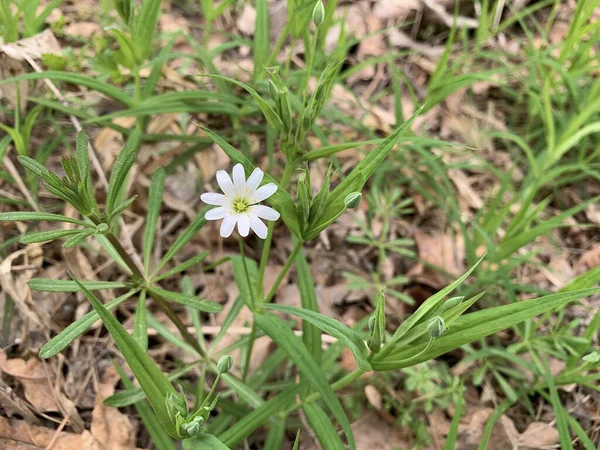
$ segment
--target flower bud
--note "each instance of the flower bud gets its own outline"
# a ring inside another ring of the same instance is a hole
[[[317,26],[318,26],[323,22],[325,14],[325,9],[322,0],[318,0],[313,10],[312,17],[313,23]]]
[[[229,355],[227,355],[220,358],[217,364],[217,370],[218,370],[221,375],[230,371],[233,365],[233,358]]]
[[[436,338],[442,335],[446,329],[445,324],[443,318],[439,316],[435,316],[429,320],[428,325],[428,332],[432,338]]]
[[[464,300],[464,296],[457,296],[459,297],[454,297],[447,300],[442,306],[440,312],[443,312],[442,313],[451,309],[458,305]]]
[[[345,197],[344,203],[346,208],[348,209],[352,209],[357,207],[360,203],[362,199],[362,194],[359,192],[352,192]]]
[[[374,354],[379,352],[384,341],[386,324],[385,311],[385,297],[383,291],[378,294],[375,311],[368,323],[370,331],[370,335],[367,343],[369,348]]]
[[[108,225],[105,223],[101,223],[96,226],[96,233],[101,234],[105,234],[109,229]]]

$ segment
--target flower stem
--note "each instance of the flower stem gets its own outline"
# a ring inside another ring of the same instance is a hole
[[[285,263],[269,293],[265,299],[265,303],[270,303],[275,295],[276,292],[283,279],[289,270],[303,244],[303,240],[298,240],[295,245],[293,249]]]
[[[201,357],[207,361],[210,361],[210,357],[191,333],[189,333],[186,326],[172,309],[165,299],[153,293],[148,292],[158,305],[177,328],[186,342],[192,346]],[[111,232],[106,234],[107,238],[133,274],[141,283],[146,284],[147,281],[142,273],[135,263],[113,233]]]
[[[355,381],[362,376],[365,372],[360,369],[355,369],[354,371],[347,374],[339,380],[335,382],[331,385],[332,390],[335,391],[339,390]],[[303,403],[311,403],[321,398],[321,394],[317,392],[313,392],[301,401],[292,406],[287,412],[288,414],[300,408]]]
[[[261,298],[263,293],[263,285],[266,266],[269,256],[275,222],[269,222],[268,227],[268,235],[263,245],[259,270],[258,281],[258,298]],[[285,189],[291,177],[293,171],[296,165],[295,161],[291,161],[286,164],[284,172],[280,180],[279,185],[280,189]]]

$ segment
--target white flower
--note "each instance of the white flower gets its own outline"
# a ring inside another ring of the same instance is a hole
[[[257,204],[275,193],[279,187],[274,183],[269,183],[259,187],[264,175],[260,168],[255,169],[246,181],[245,174],[242,164],[238,164],[233,167],[233,181],[225,170],[218,171],[216,175],[217,182],[224,194],[214,193],[205,193],[201,195],[201,200],[208,204],[218,206],[206,212],[205,219],[210,220],[216,220],[223,219],[220,230],[220,235],[225,238],[231,235],[237,222],[238,233],[244,237],[248,236],[250,228],[263,240],[267,237],[267,227],[260,219],[275,221],[279,219],[280,215],[277,211],[270,207]]]

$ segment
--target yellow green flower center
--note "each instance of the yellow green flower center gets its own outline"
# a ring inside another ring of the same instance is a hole
[[[233,210],[237,213],[241,213],[245,212],[248,208],[249,206],[249,202],[245,199],[241,198],[237,198],[232,202]]]

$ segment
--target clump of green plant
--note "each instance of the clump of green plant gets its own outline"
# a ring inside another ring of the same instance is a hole
[[[372,301],[376,308],[368,320],[353,329],[319,312],[314,285],[303,251],[304,243],[317,237],[343,213],[359,204],[364,186],[408,131],[419,110],[386,137],[332,189],[333,172],[329,172],[322,186],[314,193],[310,182],[312,162],[322,158],[332,163],[335,153],[360,143],[310,149],[306,138],[316,127],[316,120],[325,105],[342,62],[336,59],[320,73],[313,91],[308,88],[321,29],[331,18],[331,10],[320,3],[293,1],[295,14],[309,6],[317,32],[311,34],[290,24],[294,35],[305,37],[309,52],[308,66],[295,92],[287,71],[270,66],[255,73],[255,81],[267,77],[262,90],[211,72],[214,82],[233,83],[251,96],[254,108],[261,111],[281,151],[272,155],[274,160],[284,160],[284,172],[277,178],[258,169],[251,159],[208,128],[202,128],[208,138],[222,148],[234,165],[232,181],[226,173],[215,174],[224,194],[203,195],[204,200],[217,208],[203,208],[156,264],[151,264],[167,171],[159,169],[152,176],[142,248],[142,265],[136,264],[119,239],[117,220],[136,198],[125,199],[125,188],[141,140],[154,138],[145,134],[145,118],[152,113],[193,105],[185,111],[196,112],[200,107],[184,99],[220,99],[219,94],[205,92],[152,94],[162,64],[155,63],[150,79],[143,88],[136,74],[133,97],[115,88],[74,75],[54,74],[54,78],[80,82],[118,99],[127,109],[101,118],[87,118],[106,125],[116,116],[137,115],[136,130],[121,130],[130,137],[112,168],[105,202],[98,201],[92,186],[87,137],[83,132],[78,135],[75,156],[63,158],[64,177],[57,175],[21,151],[20,164],[42,180],[48,191],[73,206],[82,216],[76,219],[56,214],[36,212],[0,213],[0,221],[68,223],[77,227],[25,234],[20,240],[24,244],[66,238],[65,247],[75,247],[90,237],[97,240],[125,273],[127,280],[91,282],[76,280],[32,279],[30,289],[51,292],[82,292],[95,309],[65,329],[45,345],[39,355],[46,359],[61,352],[100,317],[139,383],[138,388],[123,374],[124,390],[105,401],[113,407],[135,404],[158,449],[176,449],[172,439],[180,440],[185,449],[233,448],[261,427],[268,428],[264,449],[281,449],[287,428],[298,426],[294,416],[300,408],[324,449],[356,448],[350,424],[336,391],[351,385],[367,372],[386,372],[407,369],[406,388],[411,391],[431,377],[427,366],[412,369],[445,353],[519,324],[528,324],[521,345],[530,348],[543,341],[530,319],[541,314],[548,315],[569,303],[600,291],[596,288],[567,290],[523,302],[516,302],[464,314],[484,293],[476,292],[466,298],[451,295],[481,264],[482,258],[475,258],[467,272],[425,301],[393,331],[386,318],[386,293],[379,288]],[[230,258],[240,295],[226,318],[221,331],[212,342],[206,342],[202,331],[203,315],[221,311],[221,305],[195,295],[187,277],[182,278],[182,293],[161,288],[161,283],[203,262],[206,252],[175,265],[171,262],[208,220],[222,220],[221,236],[230,236],[237,224],[241,254]],[[119,43],[123,65],[136,72],[149,56],[146,41],[136,43],[141,24],[150,23],[152,31],[160,2],[144,2],[141,10],[134,11],[131,2],[122,1],[116,3],[126,31],[112,30]],[[198,356],[198,361],[165,375],[147,354],[149,326],[157,330],[166,340]],[[280,217],[295,243],[270,292],[262,292],[275,223]],[[252,312],[251,334],[222,352],[214,348],[244,306]],[[303,304],[300,308],[273,303],[278,287],[294,265]],[[600,365],[594,352],[581,363],[574,359],[561,381],[592,383],[595,378],[588,373]],[[249,374],[250,357],[255,340],[265,334],[278,346],[256,373]],[[133,335],[129,334],[110,312],[129,299],[137,299]],[[382,259],[390,251],[410,256],[404,241],[386,243],[377,236],[368,235],[363,243],[377,247]],[[536,373],[541,380],[536,386],[556,402],[556,384],[540,361]],[[245,238],[251,229],[263,240],[258,262],[245,256]],[[352,351],[357,369],[341,375],[336,362],[345,347]],[[171,332],[155,318],[147,304],[151,298],[174,324],[180,335]],[[200,364],[202,376],[195,387],[182,382],[180,391],[172,383]],[[104,289],[124,289],[126,293],[103,305],[92,292]],[[409,204],[392,190],[389,214],[401,214]],[[176,304],[186,307],[196,335],[192,334],[172,306]],[[285,313],[300,320],[303,337],[297,337],[289,323],[275,313]],[[245,358],[236,362],[222,353],[241,347]],[[452,395],[458,399],[456,417],[460,418],[460,385],[451,380]],[[202,4],[210,23],[218,12],[209,1]],[[588,353],[592,335],[576,345],[581,355]],[[322,332],[337,339],[337,343],[323,350]],[[208,393],[204,391],[207,371],[216,376]],[[519,223],[515,236],[529,228],[533,218]],[[239,112],[234,101],[226,96],[232,117]],[[500,251],[510,255],[515,249],[504,242]],[[218,383],[225,385],[220,396],[215,395]],[[488,368],[501,374],[492,359]],[[278,369],[285,364],[286,374],[278,377]],[[232,365],[240,367],[239,376],[233,374]],[[514,360],[513,353],[496,357]],[[337,431],[338,424],[345,434],[343,439]],[[266,397],[261,393],[275,391],[274,395]],[[426,398],[426,407],[436,400]],[[262,52],[264,62],[271,60]],[[268,227],[260,219],[270,220]]]

